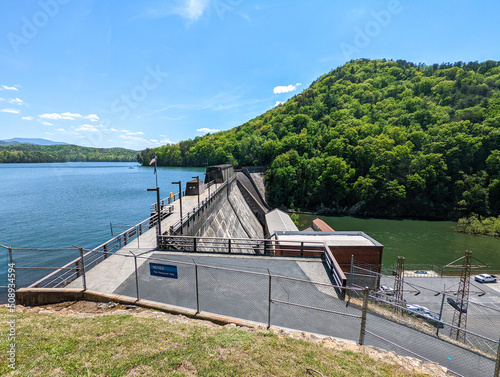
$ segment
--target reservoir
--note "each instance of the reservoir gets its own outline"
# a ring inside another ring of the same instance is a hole
[[[147,188],[155,188],[156,182],[152,167],[142,167],[133,162],[72,162],[66,163],[14,164],[0,164],[0,211],[1,215],[0,244],[20,248],[67,248],[76,245],[90,250],[111,238],[110,222],[115,236],[150,216],[149,205],[156,202],[156,192],[147,192]],[[180,168],[158,167],[158,183],[162,199],[168,197],[171,191],[177,194],[179,185],[171,185],[173,181],[182,181],[184,186],[194,176],[204,177],[205,168]],[[25,258],[36,258],[39,265],[61,266],[77,256],[62,252],[38,253],[22,253]],[[0,247],[0,286],[6,286],[7,250]],[[38,274],[45,275],[52,271],[43,271],[23,270],[18,272],[18,277],[24,278]],[[18,266],[22,265],[22,257],[18,251],[15,262]]]

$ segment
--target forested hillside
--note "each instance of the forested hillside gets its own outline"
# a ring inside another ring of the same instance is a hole
[[[130,150],[122,148],[92,148],[73,145],[51,145],[45,146],[29,144],[17,144],[13,145],[6,145],[0,146],[0,163],[33,163],[56,162],[65,162],[86,161],[90,162],[109,161],[136,161],[137,155],[137,151]]]
[[[371,216],[454,219],[472,214],[498,216],[500,211],[500,62],[493,61],[434,65],[415,65],[405,61],[355,60],[321,77],[306,90],[282,105],[234,129],[155,149],[159,164],[174,166],[201,166],[205,164],[233,163],[238,166],[253,165],[268,165],[267,188],[270,204],[304,210],[315,210]],[[139,160],[147,163],[154,153],[153,149],[140,152]]]

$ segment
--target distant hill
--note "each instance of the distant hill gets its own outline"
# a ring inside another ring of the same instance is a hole
[[[159,165],[184,166],[201,166],[208,164],[232,163],[237,166],[264,165],[269,167],[266,177],[266,190],[270,205],[303,210],[366,216],[456,219],[474,213],[481,216],[500,216],[500,62],[493,61],[426,65],[412,63],[402,60],[393,61],[361,59],[349,62],[320,77],[308,88],[285,103],[233,129],[141,152],[140,161],[146,165],[155,154]]]
[[[0,163],[35,163],[58,162],[131,162],[137,160],[137,151],[121,148],[92,148],[66,144],[67,145],[45,145],[23,144],[16,144],[12,145],[0,145]]]
[[[44,145],[69,145],[68,143],[62,142],[57,142],[46,139],[40,138],[11,138],[13,139],[4,140],[0,140],[0,145],[7,144],[7,145],[22,144]]]

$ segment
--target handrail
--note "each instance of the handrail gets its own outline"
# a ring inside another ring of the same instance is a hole
[[[162,209],[166,206],[171,204],[177,200],[179,199],[179,193],[177,193],[172,196],[173,197],[168,197],[160,200],[160,208]],[[150,208],[152,213],[155,212],[157,212],[157,203],[152,203],[154,204],[150,204]],[[185,191],[184,189],[180,194],[182,195],[182,197],[186,196]]]
[[[195,207],[191,210],[186,213],[183,217],[174,223],[171,227],[171,234],[177,233],[181,227],[184,227],[184,224],[189,222],[192,217],[196,215],[205,208],[207,207],[210,202],[214,200],[217,196],[221,194],[223,189],[227,187],[228,181],[230,185],[236,178],[234,175],[230,180],[220,184],[216,191],[210,194],[210,196],[206,198],[202,201]]]
[[[168,246],[172,246],[178,249],[193,252],[213,252],[238,254],[244,250],[251,250],[255,254],[259,254],[262,249],[261,255],[276,255],[276,251],[282,256],[316,256],[319,252],[323,257],[330,273],[333,278],[336,285],[345,286],[347,281],[346,277],[340,266],[334,257],[329,247],[324,242],[270,239],[232,238],[168,235],[161,235],[159,238],[159,248],[168,249]],[[251,254],[247,252],[244,254]]]
[[[156,216],[153,215],[148,218],[133,226],[121,233],[91,250],[87,251],[83,256],[85,264],[89,264],[94,262],[102,256],[98,256],[89,261],[85,261],[85,258],[89,259],[92,253],[98,252],[102,249],[104,260],[110,254],[124,246],[134,239],[140,236],[144,232],[156,226],[157,220]],[[57,285],[70,281],[78,274],[76,272],[70,273],[67,271],[68,267],[81,261],[81,257],[78,257],[39,280],[31,284],[29,288],[38,287],[45,281],[52,279],[45,284],[47,285],[54,284],[55,280],[63,279],[61,283],[57,283]]]

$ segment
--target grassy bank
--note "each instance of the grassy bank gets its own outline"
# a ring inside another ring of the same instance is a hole
[[[184,317],[140,309],[122,310],[106,313],[84,313],[52,306],[41,310],[37,308],[18,312],[16,320],[16,370],[11,370],[5,357],[0,358],[0,376],[135,376],[139,375],[158,376],[322,376],[419,376],[419,370],[393,362],[396,355],[386,354],[376,357],[354,345],[340,346],[335,340],[307,341],[260,329],[238,328],[191,320]],[[0,311],[2,337],[0,343],[0,352],[6,356],[8,345],[6,334],[8,330],[6,308],[2,307]]]

